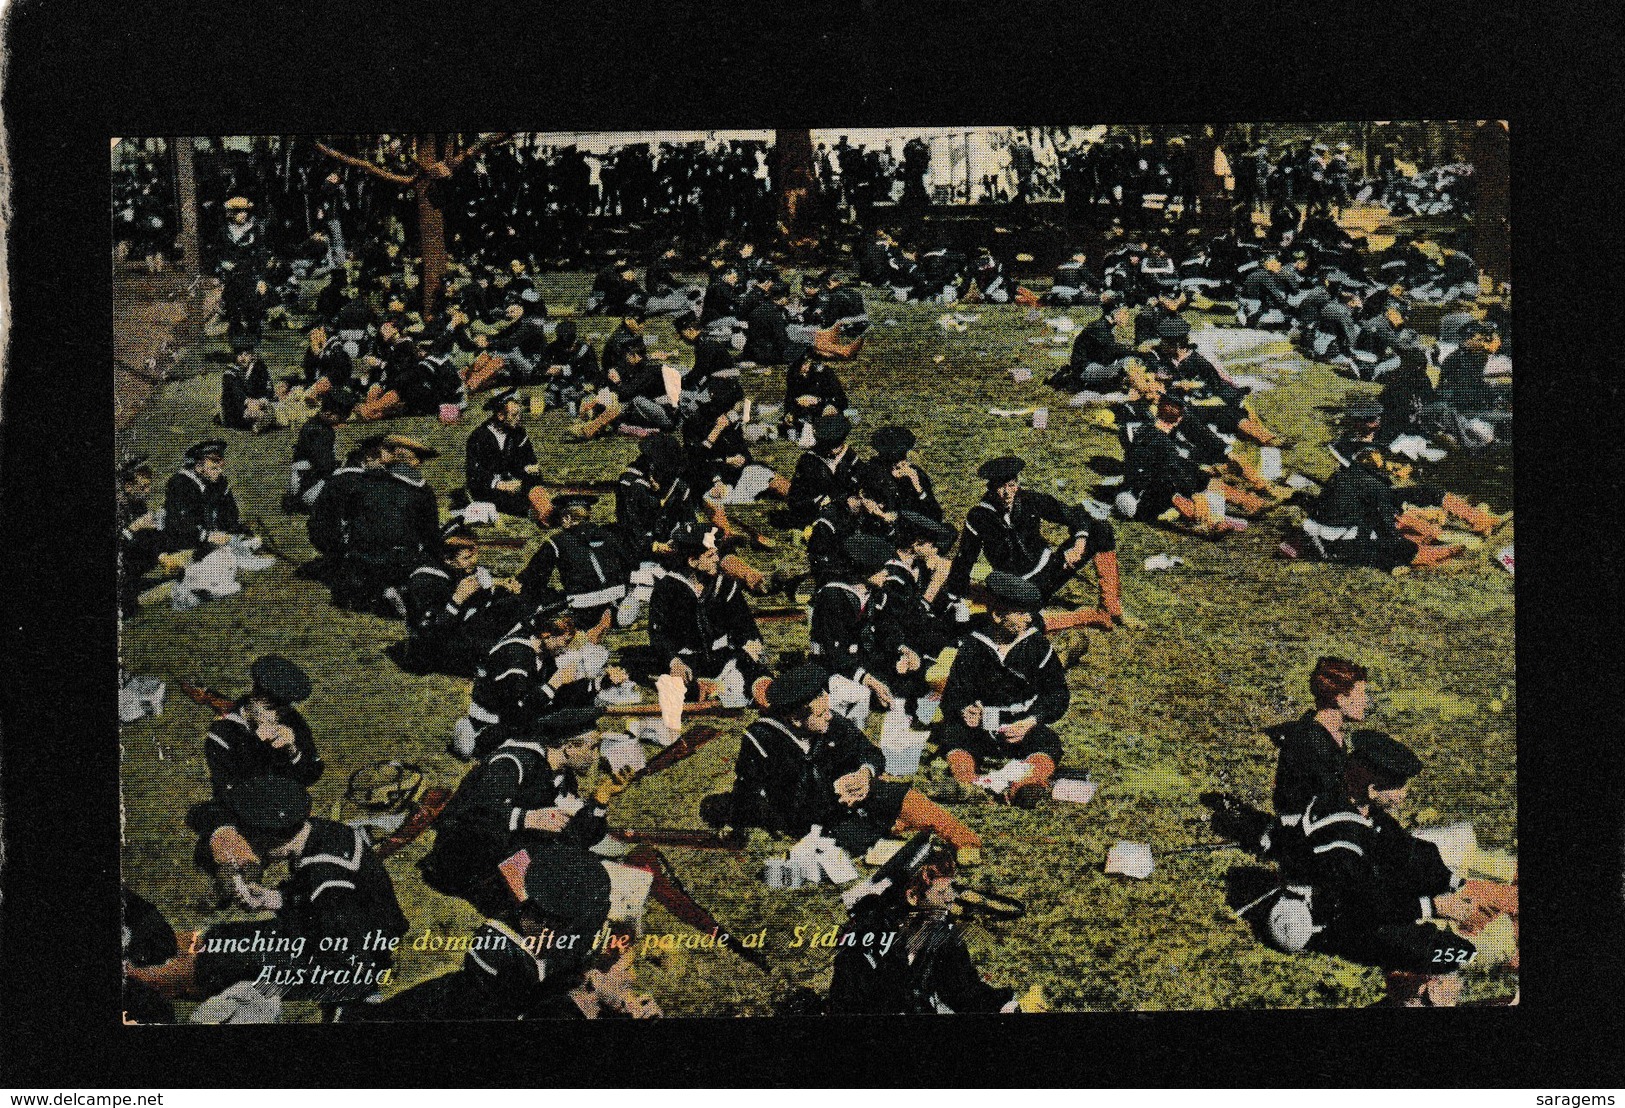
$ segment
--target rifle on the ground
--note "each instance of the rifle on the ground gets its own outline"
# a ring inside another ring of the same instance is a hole
[[[691,756],[704,746],[720,736],[718,728],[706,725],[698,725],[690,728],[671,745],[658,752],[646,762],[645,766],[635,773],[632,780],[636,781],[653,775]]]
[[[742,707],[735,708],[723,706],[718,700],[704,700],[689,704],[684,704],[683,715],[687,717],[697,716],[736,717],[744,713],[747,709]],[[658,703],[614,705],[603,708],[601,713],[608,716],[642,718],[658,716],[662,713]]]
[[[377,849],[379,858],[387,858],[414,841],[430,828],[445,808],[454,793],[452,789],[438,786],[427,789],[416,803],[411,814],[396,831],[381,841]]]
[[[650,845],[639,845],[619,861],[623,864],[644,870],[654,877],[650,895],[680,921],[700,931],[719,936],[727,934],[729,939],[718,943],[766,973],[769,967],[761,949],[744,947],[729,929],[723,927],[712,914],[698,903],[683,885],[668,860]]]
[[[734,829],[726,832],[710,829],[661,828],[623,828],[610,830],[609,835],[618,841],[630,844],[641,844],[699,849],[718,849],[737,854],[744,851],[748,843],[748,832],[744,829]]]
[[[198,686],[181,681],[177,683],[182,692],[197,704],[209,708],[220,715],[229,714],[236,706],[236,700],[211,688]]]

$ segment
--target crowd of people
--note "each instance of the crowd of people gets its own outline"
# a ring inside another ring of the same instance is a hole
[[[1409,436],[1468,450],[1505,436],[1509,402],[1495,384],[1511,343],[1505,295],[1480,296],[1476,269],[1462,251],[1412,241],[1374,253],[1330,218],[1343,192],[1282,192],[1266,228],[1242,204],[1234,230],[1178,257],[1128,230],[1104,257],[1075,256],[1041,294],[1012,283],[993,254],[906,245],[879,229],[856,260],[857,272],[788,273],[745,237],[709,251],[702,285],[679,280],[677,250],[606,263],[582,309],[614,325],[599,349],[547,303],[520,240],[560,233],[558,201],[511,207],[544,162],[520,150],[486,156],[459,205],[448,306],[425,319],[405,240],[345,225],[343,177],[313,173],[290,192],[333,220],[294,269],[249,196],[226,196],[212,240],[233,364],[221,375],[220,436],[191,446],[152,511],[150,459],[127,457],[119,473],[122,602],[128,618],[162,618],[150,606],[201,557],[254,547],[226,474],[233,450],[269,450],[295,422],[283,509],[305,515],[313,558],[299,572],[329,588],[335,609],[400,620],[399,666],[468,680],[468,708],[445,741],[469,769],[436,816],[417,878],[485,916],[459,970],[398,992],[387,985],[392,949],[410,924],[368,831],[313,814],[308,790],[324,773],[321,744],[300,713],[316,660],[264,655],[203,737],[212,788],[188,812],[198,863],[228,904],[260,914],[178,939],[133,889],[127,890],[127,1008],[134,1018],[172,1019],[175,999],[205,1001],[195,1019],[274,1020],[285,999],[315,1001],[334,1020],[659,1015],[659,1005],[634,989],[632,936],[645,898],[692,922],[707,918],[655,853],[617,838],[610,812],[640,770],[605,750],[605,716],[641,706],[636,733],[669,761],[697,750],[694,720],[714,711],[746,714],[731,787],[697,814],[719,829],[759,829],[825,857],[882,861],[847,897],[852,913],[821,1011],[1017,1011],[1017,990],[981,981],[957,921],[955,876],[997,850],[952,809],[980,798],[1017,807],[1036,830],[1066,769],[1067,669],[1082,657],[1059,639],[1145,630],[1123,604],[1115,529],[1130,521],[1222,537],[1292,496],[1266,453],[1284,444],[1253,407],[1247,383],[1199,351],[1189,314],[1224,304],[1242,326],[1288,333],[1306,354],[1383,385],[1379,406],[1350,411],[1332,475],[1281,553],[1373,568],[1431,567],[1463,550],[1443,539],[1451,519],[1487,536],[1506,521],[1448,491],[1396,481],[1394,456]],[[1324,951],[1418,978],[1417,995],[1447,1004],[1476,927],[1516,909],[1515,888],[1464,883],[1392,816],[1421,764],[1399,739],[1363,729],[1365,670],[1328,657],[1310,679],[1316,710],[1282,732],[1274,814],[1223,810],[1243,845],[1278,863],[1282,877],[1264,931],[1281,949]],[[1122,440],[1125,470],[1114,503],[1070,503],[1022,484],[1023,457],[981,459],[982,499],[960,519],[946,516],[913,427],[852,405],[840,369],[874,339],[865,304],[873,299],[1100,306],[1051,385],[1093,397]],[[573,486],[549,472],[526,421],[564,444],[619,432],[636,440],[636,456],[614,480]],[[436,452],[392,420],[486,413],[467,438],[462,488],[435,490],[420,469]],[[612,214],[632,219],[689,188],[640,153],[618,161]],[[536,526],[524,570],[498,579],[481,562],[498,515]],[[883,737],[927,725],[945,777],[895,771]],[[309,337],[301,363],[274,374],[259,352],[268,318],[295,322]],[[1429,344],[1407,327],[1409,304],[1433,299],[1453,307]],[[807,624],[797,649],[769,652],[760,625],[767,613]],[[783,367],[781,402],[746,395],[742,369]],[[791,472],[777,472],[752,449],[771,437],[801,448]],[[753,553],[804,544],[804,564],[764,573]],[[772,535],[741,521],[739,504],[773,502]],[[651,349],[649,326],[668,318],[677,349]],[[879,957],[857,935],[899,936]]]

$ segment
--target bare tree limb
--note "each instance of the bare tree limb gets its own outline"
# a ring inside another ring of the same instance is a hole
[[[374,176],[401,186],[412,186],[416,179],[388,171],[367,160],[343,153],[318,142],[314,145],[318,151],[343,163],[363,170]]]
[[[469,158],[490,147],[510,140],[514,136],[509,133],[496,133],[480,139],[466,149],[444,161],[448,169],[454,171]]]

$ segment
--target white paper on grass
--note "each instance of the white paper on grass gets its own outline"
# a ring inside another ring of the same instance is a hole
[[[1062,778],[1056,780],[1052,788],[1052,796],[1056,801],[1085,804],[1092,800],[1097,790],[1096,782],[1088,780]]]
[[[237,560],[229,548],[221,548],[210,553],[202,559],[185,567],[181,582],[182,588],[193,593],[202,593],[212,597],[232,595],[240,591],[243,586],[236,580]]]
[[[817,859],[823,875],[836,885],[845,885],[857,880],[862,876],[850,857],[844,850],[831,843],[817,851]]]
[[[1285,484],[1290,488],[1297,490],[1302,490],[1313,486],[1314,482],[1305,476],[1300,474],[1291,474],[1285,478]]]
[[[1105,864],[1105,872],[1109,874],[1118,874],[1138,879],[1148,878],[1153,870],[1154,864],[1150,845],[1125,841],[1120,841],[1109,849]]]
[[[467,505],[461,513],[464,523],[469,525],[484,524],[496,524],[498,515],[496,507],[492,502],[475,501]]]
[[[610,904],[608,919],[617,922],[637,924],[642,920],[655,875],[647,870],[611,861],[602,861],[610,879]]]

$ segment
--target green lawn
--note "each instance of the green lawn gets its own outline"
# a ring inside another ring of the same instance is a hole
[[[1260,729],[1307,708],[1307,675],[1318,654],[1344,654],[1368,665],[1377,708],[1370,721],[1410,742],[1429,767],[1411,788],[1414,820],[1474,823],[1481,845],[1516,850],[1513,580],[1489,556],[1512,537],[1511,527],[1446,571],[1399,576],[1274,558],[1289,508],[1220,545],[1118,521],[1125,604],[1147,629],[1062,634],[1067,648],[1089,647],[1070,673],[1073,707],[1059,726],[1071,767],[1089,769],[1100,788],[1093,802],[1024,812],[986,805],[959,809],[987,841],[986,862],[969,880],[1022,898],[1030,910],[1021,922],[972,931],[971,945],[989,979],[1022,987],[1037,982],[1058,1010],[1316,1007],[1370,1004],[1381,995],[1381,974],[1318,956],[1283,957],[1261,946],[1224,904],[1227,873],[1252,861],[1237,848],[1175,852],[1214,841],[1198,793],[1225,788],[1267,806],[1275,750]],[[467,702],[467,681],[402,674],[382,653],[402,633],[399,625],[330,608],[324,591],[283,565],[246,577],[243,593],[184,612],[152,607],[124,627],[123,664],[171,683],[164,715],[123,729],[124,876],[181,930],[214,922],[197,907],[206,882],[192,867],[184,810],[209,792],[201,741],[210,716],[178,693],[180,679],[240,692],[253,657],[275,651],[305,664],[317,686],[305,710],[330,768],[314,791],[317,814],[334,814],[353,768],[397,755],[421,763],[436,782],[454,785],[463,770],[442,748]],[[1090,491],[1092,456],[1121,456],[1115,434],[1098,428],[1041,381],[1062,360],[1026,340],[1046,332],[1015,306],[979,306],[966,334],[947,334],[936,323],[943,310],[869,296],[874,332],[858,361],[839,368],[861,417],[854,443],[888,420],[908,423],[953,523],[979,498],[978,464],[1000,452],[1027,457],[1026,484],[1074,500]],[[827,986],[831,951],[790,946],[797,924],[826,928],[844,917],[834,888],[771,892],[756,879],[763,860],[785,848],[757,833],[745,855],[674,849],[665,851],[692,892],[737,934],[766,928],[771,980],[727,952],[673,950],[640,960],[640,980],[670,1015],[764,1015],[792,985]],[[697,799],[728,787],[741,721],[693,758],[636,786],[616,802],[611,821],[624,826],[698,826]],[[1295,440],[1286,467],[1319,479],[1332,471],[1326,406],[1364,387],[1303,362],[1256,402],[1263,419]],[[294,429],[258,438],[233,433],[227,465],[245,516],[297,561],[310,556],[304,520],[278,511]],[[217,366],[204,375],[165,386],[131,425],[130,445],[152,455],[160,484],[187,444],[216,433]],[[427,837],[387,863],[413,929],[398,958],[397,981],[407,984],[453,967],[461,958],[409,950],[421,931],[465,932],[479,921],[469,907],[426,890],[416,874]],[[584,446],[565,439],[563,413],[528,419],[543,464],[562,479],[612,479],[635,453],[635,440],[617,435]],[[468,420],[454,427],[417,419],[393,425],[443,450],[425,474],[442,496],[459,485]],[[1147,881],[1103,875],[1105,851],[1120,838],[1150,843],[1158,861]],[[546,274],[537,281],[550,305],[578,303],[591,281],[585,274]],[[264,351],[275,375],[298,363],[302,333],[274,329]],[[745,372],[746,393],[774,405],[782,399],[782,370]],[[1050,407],[1049,429],[988,415],[988,408]],[[804,552],[786,536],[777,550],[751,558],[762,567],[804,565]],[[772,651],[804,645],[804,623],[765,628]],[[1505,974],[1471,980],[1468,996],[1509,995],[1516,983]],[[1188,563],[1167,573],[1144,573],[1142,560],[1165,551]],[[772,441],[760,455],[788,474],[797,451]],[[666,320],[650,322],[650,347],[677,348]],[[651,905],[647,931],[690,933]],[[526,551],[490,551],[496,569],[518,569]],[[588,318],[582,331],[600,345],[609,323]],[[506,520],[505,533],[536,539],[532,525]],[[1092,602],[1093,579],[1069,586],[1069,595]],[[224,341],[185,354],[194,369]],[[1031,366],[1034,380],[1016,385],[1006,369]],[[1511,488],[1481,495],[1504,511]],[[612,637],[612,645],[643,637],[643,625]],[[365,430],[340,428],[341,452]],[[748,508],[740,514],[765,527],[766,510]],[[1096,312],[1069,312],[1081,326]]]

